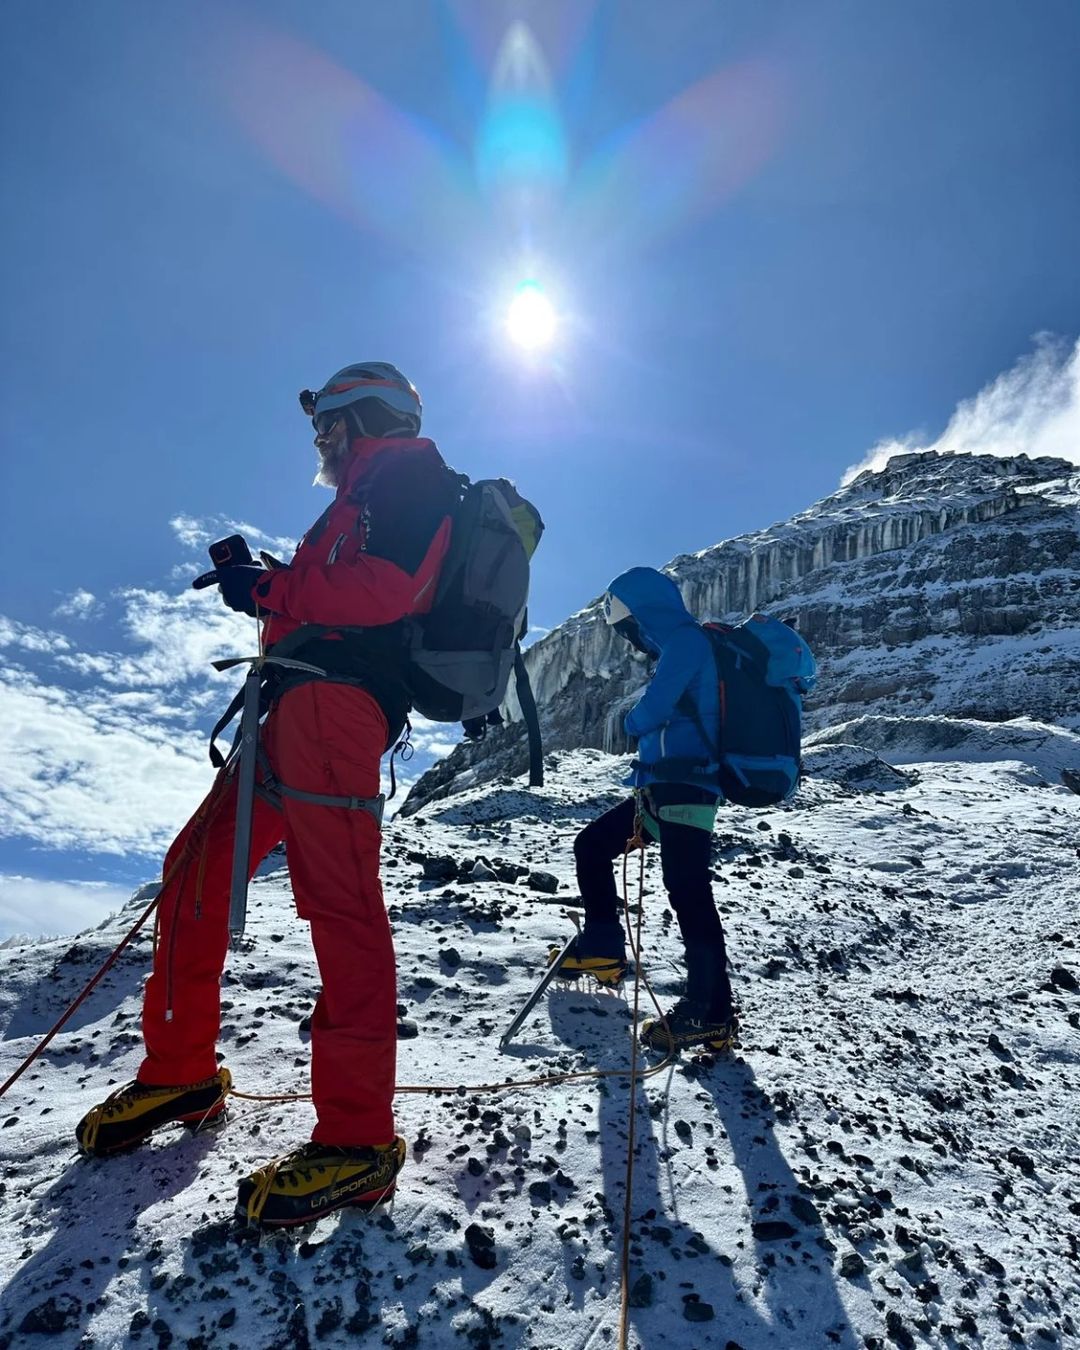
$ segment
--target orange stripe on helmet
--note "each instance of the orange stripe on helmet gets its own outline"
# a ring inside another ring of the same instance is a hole
[[[355,388],[373,386],[391,388],[402,390],[403,386],[396,381],[379,379],[361,379],[337,385],[329,386],[320,392],[324,395],[334,395],[349,391]]]

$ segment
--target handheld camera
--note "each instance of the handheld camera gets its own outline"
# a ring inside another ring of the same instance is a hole
[[[214,565],[214,570],[201,574],[192,583],[192,589],[203,589],[218,583],[218,571],[229,566],[254,564],[254,560],[246,542],[241,535],[236,534],[210,544],[208,551]]]

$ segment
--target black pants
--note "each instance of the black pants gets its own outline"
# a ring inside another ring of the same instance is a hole
[[[713,899],[710,876],[711,833],[699,827],[658,820],[663,882],[678,920],[687,955],[688,997],[696,1003],[706,1005],[711,1015],[725,1019],[731,1015],[732,1000],[723,927]],[[620,902],[611,861],[622,856],[633,831],[635,804],[633,796],[586,825],[576,837],[574,847],[578,883],[588,920],[607,922],[620,920]],[[713,802],[713,796],[699,788],[677,784],[655,784],[648,791],[653,806]]]

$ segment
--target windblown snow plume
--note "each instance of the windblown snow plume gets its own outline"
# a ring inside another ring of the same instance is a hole
[[[880,442],[861,463],[848,469],[842,480],[845,485],[866,469],[880,471],[893,455],[931,449],[941,453],[991,454],[1005,457],[1025,453],[1032,457],[1053,456],[1080,464],[1080,340],[1070,348],[1066,341],[1042,334],[1036,340],[1036,348],[973,397],[960,403],[942,435],[930,445],[919,445],[917,436]]]

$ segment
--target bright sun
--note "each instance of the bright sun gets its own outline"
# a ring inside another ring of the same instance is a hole
[[[534,351],[549,346],[553,339],[556,328],[556,318],[554,308],[538,282],[529,280],[518,284],[509,306],[506,317],[507,332],[514,343],[525,350]]]

